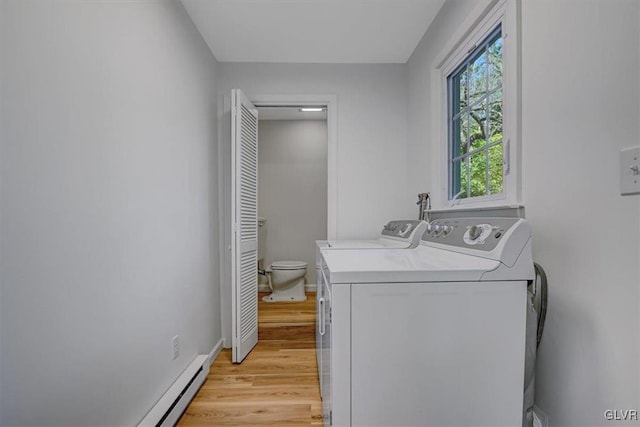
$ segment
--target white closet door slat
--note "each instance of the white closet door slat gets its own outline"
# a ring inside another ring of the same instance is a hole
[[[232,295],[233,329],[232,358],[234,363],[240,363],[258,342],[257,273],[257,196],[258,184],[257,161],[258,118],[256,108],[240,90],[234,89],[232,93],[232,147],[233,163],[232,184],[234,235],[232,242],[232,255],[233,263],[232,276],[233,288]]]

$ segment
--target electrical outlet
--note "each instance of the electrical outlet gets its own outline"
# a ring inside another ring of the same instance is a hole
[[[172,350],[173,360],[177,359],[179,356],[180,352],[179,335],[177,335],[172,338],[171,343],[172,341]]]

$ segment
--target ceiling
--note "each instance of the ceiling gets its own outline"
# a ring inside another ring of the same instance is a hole
[[[337,63],[406,63],[445,0],[181,0],[191,18],[218,61],[225,62]]]

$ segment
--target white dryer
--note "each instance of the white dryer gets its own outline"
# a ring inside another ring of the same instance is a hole
[[[321,250],[321,271],[331,299],[331,309],[321,320],[326,343],[321,368],[325,425],[342,426],[520,426],[522,422],[526,322],[527,281],[534,278],[530,230],[525,220],[510,218],[461,218],[435,221],[424,234],[420,246],[410,250],[385,249],[381,250]]]

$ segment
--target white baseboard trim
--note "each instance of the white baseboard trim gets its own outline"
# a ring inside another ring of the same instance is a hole
[[[221,338],[214,346],[210,352],[208,356],[208,358],[207,362],[209,367],[212,365],[215,360],[222,350],[223,348],[223,339]]]
[[[264,283],[266,284],[259,284],[258,287],[258,292],[271,292],[271,289],[270,289],[268,284]],[[305,284],[305,292],[315,292],[316,290],[316,284]]]
[[[197,355],[191,363],[182,373],[149,411],[138,425],[138,427],[166,427],[175,425],[190,402],[206,379],[209,369],[207,362],[208,355]]]

